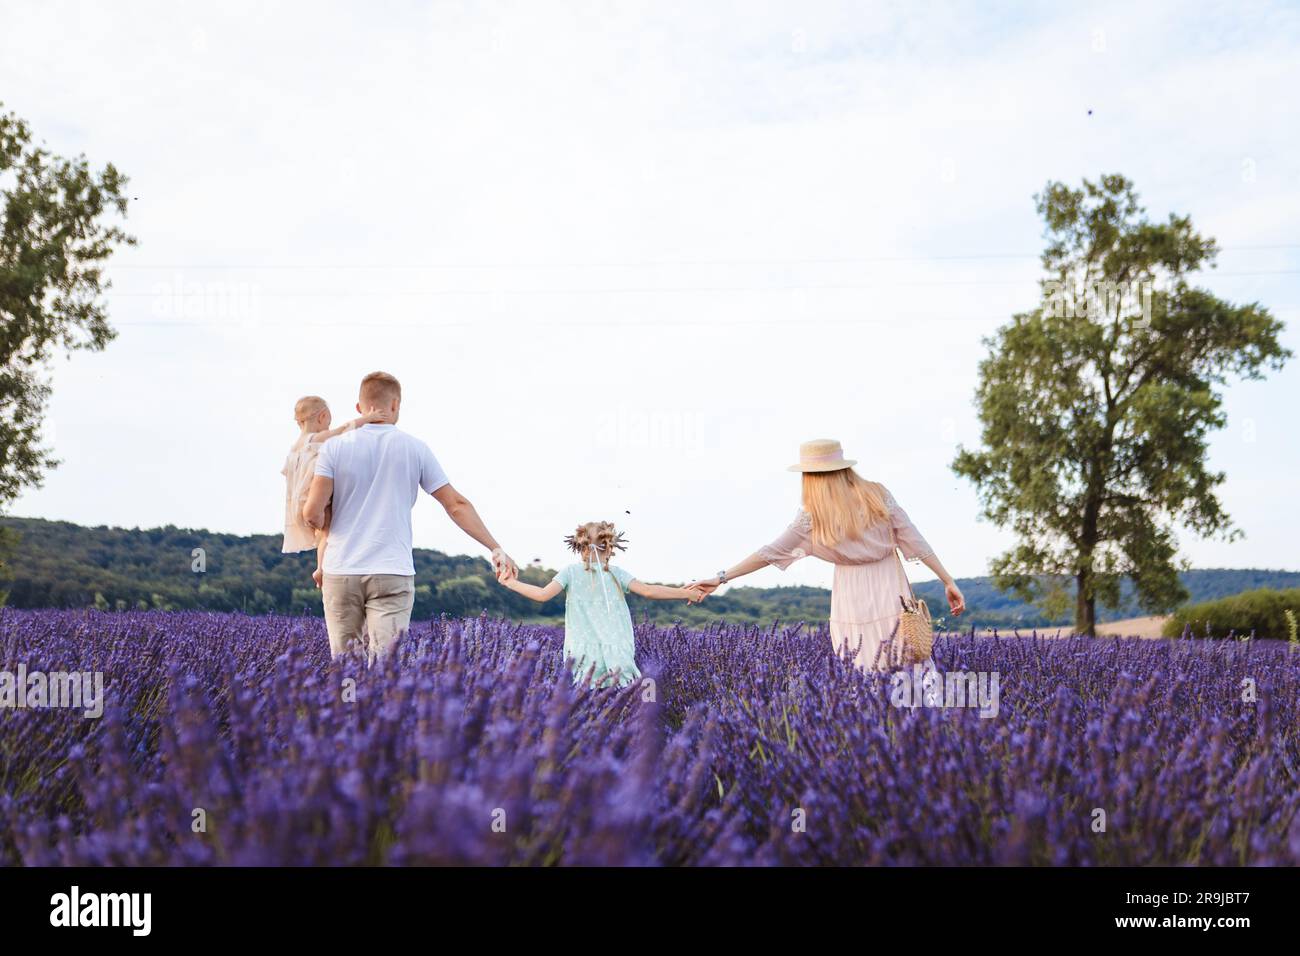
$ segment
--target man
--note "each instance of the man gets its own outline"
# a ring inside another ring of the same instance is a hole
[[[326,504],[333,503],[321,585],[332,656],[338,656],[369,635],[368,657],[372,661],[387,654],[409,625],[415,595],[411,514],[421,489],[433,496],[462,531],[490,550],[495,571],[513,579],[518,566],[499,546],[468,499],[453,488],[427,444],[396,428],[402,393],[397,378],[377,371],[362,379],[357,410],[364,415],[385,411],[391,424],[367,424],[323,444],[303,509],[305,523],[318,530],[324,526]]]

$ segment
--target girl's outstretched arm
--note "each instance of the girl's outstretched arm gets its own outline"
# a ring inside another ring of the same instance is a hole
[[[498,576],[498,582],[511,590],[539,603],[543,603],[557,596],[562,591],[562,587],[558,580],[554,579],[544,587],[540,587],[521,581],[516,577],[504,578]]]
[[[675,587],[644,583],[638,580],[633,580],[628,587],[629,591],[644,598],[658,600],[673,600],[680,599],[692,603],[698,603],[704,598],[705,594],[697,590],[681,587]]]

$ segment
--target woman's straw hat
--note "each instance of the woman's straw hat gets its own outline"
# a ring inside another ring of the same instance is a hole
[[[800,461],[787,469],[795,472],[828,472],[851,468],[857,461],[845,459],[840,442],[836,440],[826,439],[819,439],[801,443],[799,450]]]

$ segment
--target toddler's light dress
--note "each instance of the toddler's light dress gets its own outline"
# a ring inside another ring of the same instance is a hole
[[[285,530],[282,553],[292,553],[316,549],[315,531],[302,519],[302,511],[313,476],[316,463],[323,441],[311,441],[321,432],[300,436],[291,447],[281,472],[286,478]]]
[[[613,683],[623,687],[641,676],[636,664],[632,619],[625,595],[635,577],[621,567],[611,566],[606,570],[593,560],[593,570],[588,571],[583,563],[574,563],[560,570],[555,578],[566,591],[564,654],[572,663],[574,680],[580,683],[589,677],[595,685]]]

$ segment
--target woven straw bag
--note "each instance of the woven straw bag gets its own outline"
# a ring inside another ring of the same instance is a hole
[[[891,527],[891,541],[900,579],[900,601],[902,608],[898,628],[900,663],[905,666],[922,663],[931,657],[933,646],[933,625],[931,616],[925,601],[917,598],[906,575],[902,559]]]

